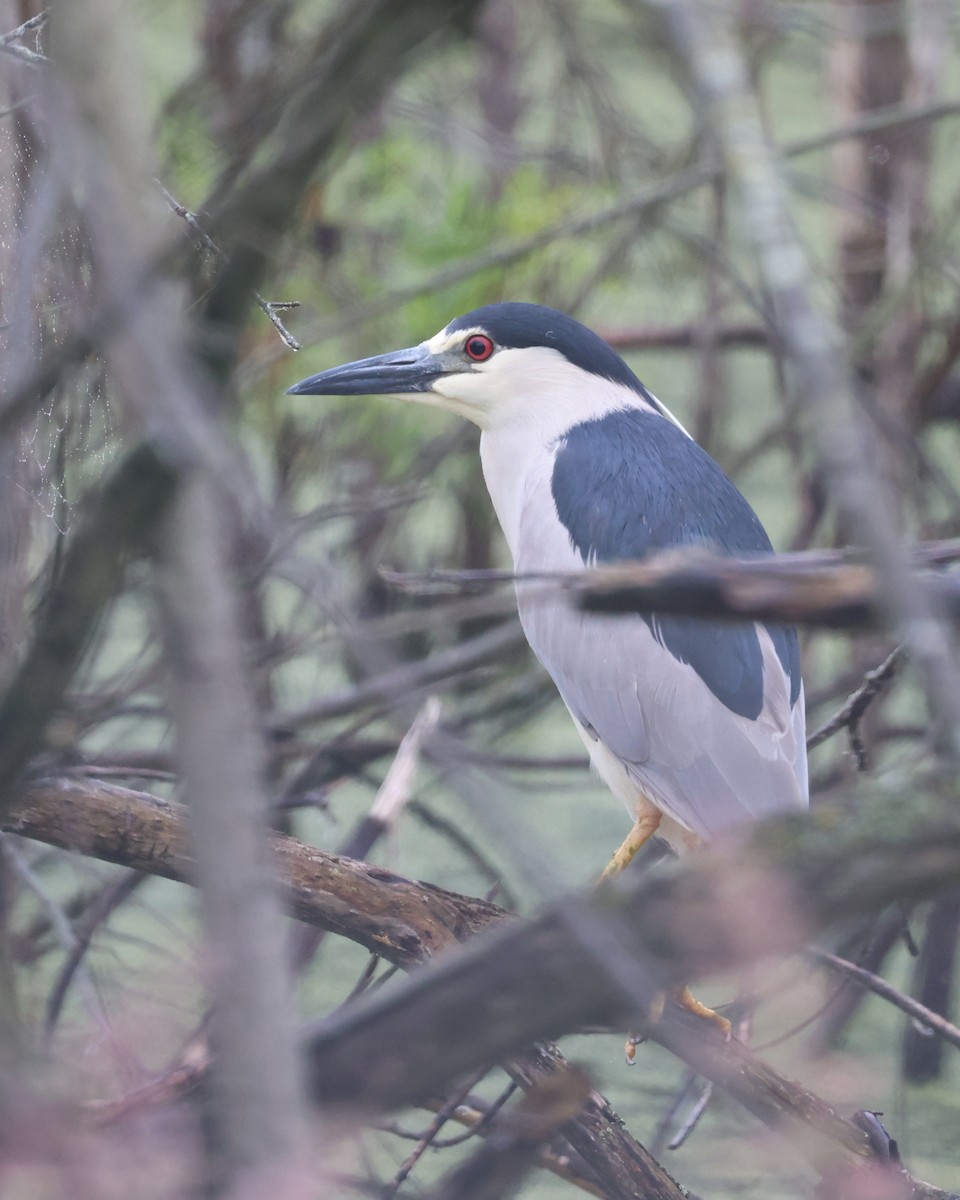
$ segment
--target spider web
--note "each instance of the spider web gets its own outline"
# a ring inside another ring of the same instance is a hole
[[[56,172],[51,170],[44,136],[37,78],[44,68],[42,38],[43,20],[11,41],[0,26],[0,161],[0,383],[27,377],[44,355],[59,348],[70,334],[83,326],[89,306],[91,272],[84,233]],[[19,510],[33,540],[48,541],[66,533],[81,496],[105,473],[116,454],[120,438],[120,422],[101,363],[91,358],[63,369],[55,387],[37,395],[35,411],[22,424],[0,467],[5,477],[0,483],[5,502]],[[0,0],[0,22],[9,19],[12,6]]]

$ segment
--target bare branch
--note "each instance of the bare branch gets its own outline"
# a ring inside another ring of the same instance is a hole
[[[46,56],[21,45],[0,40],[0,53],[18,60],[32,66],[45,66],[49,64],[49,60]]]
[[[381,1192],[382,1200],[392,1200],[429,1147],[433,1144],[437,1136],[472,1089],[487,1073],[487,1069],[484,1065],[456,1089],[440,1107],[413,1149],[398,1169],[393,1178]],[[574,1117],[576,1109],[568,1115]]]
[[[407,733],[400,742],[396,755],[378,792],[368,818],[383,828],[389,828],[395,823],[399,814],[410,800],[413,780],[419,761],[420,749],[424,740],[430,736],[438,724],[441,709],[437,697],[428,697]]]
[[[268,318],[275,328],[286,346],[293,351],[299,351],[303,346],[287,329],[278,315],[280,311],[295,309],[300,306],[300,301],[273,302],[267,301],[261,296],[259,292],[255,292],[255,298],[258,306]]]
[[[175,214],[183,219],[206,249],[219,259],[226,259],[224,253],[204,229],[197,215],[178,202],[163,184],[157,179],[157,184],[163,196]],[[300,306],[300,301],[278,302],[269,302],[256,290],[254,294],[257,304],[274,326],[284,343],[293,351],[298,351],[303,347],[287,329],[278,315],[279,311],[293,309]]]
[[[29,33],[39,33],[46,25],[49,19],[49,13],[45,10],[23,22],[20,26],[4,35],[0,35],[0,44],[7,45],[21,40]]]
[[[859,725],[868,708],[894,676],[901,660],[901,647],[896,647],[880,665],[865,674],[863,683],[847,700],[838,712],[807,737],[807,750],[813,749],[842,729],[847,729],[859,770],[867,770],[866,754],[859,736]]]
[[[850,979],[889,1002],[948,1043],[960,1049],[960,1028],[945,1018],[896,988],[886,980],[872,972],[847,960],[814,947],[807,952],[811,958],[825,965],[838,974]]]
[[[426,884],[412,883],[380,867],[327,853],[292,838],[274,837],[276,866],[284,882],[288,906],[299,919],[349,938],[391,962],[409,967],[503,919],[503,910],[483,900],[461,897]],[[195,884],[195,862],[187,837],[183,806],[156,799],[147,802],[142,793],[85,779],[63,778],[32,783],[17,797],[17,812],[9,817],[6,827],[25,836],[162,877]]]
[[[609,612],[665,611],[680,615],[739,621],[749,619],[841,629],[873,626],[882,621],[886,606],[876,572],[849,553],[808,552],[740,559],[718,555],[705,548],[692,547],[662,552],[637,562],[616,563],[577,572],[533,573],[518,575],[505,571],[433,571],[426,574],[382,573],[388,581],[406,590],[421,593],[485,589],[506,583],[525,582],[529,597],[535,597],[534,585],[540,584],[545,600],[554,599],[558,591],[566,591],[573,601],[590,611]],[[916,586],[930,592],[955,619],[960,619],[960,581],[951,576],[923,572],[916,575]],[[918,550],[920,562],[928,552],[934,561],[950,561],[958,555],[958,543],[953,540]],[[514,603],[512,595],[504,599],[505,609]]]
[[[338,849],[341,856],[361,860],[366,859],[377,842],[395,826],[411,798],[412,783],[419,761],[423,741],[436,727],[440,713],[439,701],[431,696],[424,704],[410,728],[401,740],[395,756],[370,809]],[[316,953],[324,938],[325,930],[309,929],[298,939],[295,952],[295,961],[298,969],[302,969]]]
[[[425,883],[412,882],[376,866],[322,851],[278,834],[274,839],[277,869],[285,885],[289,908],[303,921],[358,942],[389,961],[409,968],[510,917],[504,910],[484,900],[460,896]],[[80,778],[34,783],[22,797],[11,831],[170,879],[195,883],[195,867],[184,826],[184,809],[179,805],[144,798],[143,794]],[[565,1133],[573,1145],[594,1166],[614,1200],[628,1200],[642,1183],[657,1200],[682,1200],[682,1193],[658,1163],[631,1137],[606,1099],[594,1092],[581,1115]],[[165,1103],[191,1089],[205,1076],[209,1062],[205,1047],[193,1044],[170,1073],[123,1099],[100,1107],[100,1118],[108,1122],[144,1105]],[[535,1055],[513,1065],[529,1083],[565,1066],[559,1053],[541,1048]]]
[[[0,52],[7,54],[33,66],[47,66],[50,61],[45,55],[20,44],[24,38],[30,34],[38,35],[45,26],[48,20],[48,13],[44,11],[23,22],[20,26],[4,35],[0,35]]]
[[[276,728],[296,728],[305,724],[331,719],[373,705],[394,702],[399,696],[407,699],[419,689],[431,688],[444,681],[458,676],[470,668],[491,661],[495,656],[524,643],[523,634],[518,622],[514,619],[419,662],[406,663],[350,686],[331,692],[322,698],[298,709],[277,714],[273,721]],[[515,613],[515,602],[511,597],[510,608]]]
[[[48,1036],[52,1033],[61,1012],[70,987],[98,930],[102,927],[110,916],[145,880],[146,876],[137,872],[127,872],[118,880],[113,881],[98,894],[79,926],[74,928],[72,944],[63,964],[58,971],[47,1002],[45,1017],[45,1029]]]
[[[925,920],[921,943],[912,975],[910,994],[932,1011],[945,1016],[952,1013],[956,984],[956,969],[960,928],[960,889],[953,889],[937,898],[929,907]],[[928,1027],[911,1021],[904,1031],[901,1049],[901,1059],[904,1079],[912,1083],[927,1082],[941,1075],[945,1048],[943,1042],[931,1034]]]
[[[191,812],[214,1004],[213,1032],[218,1052],[211,1074],[210,1170],[217,1187],[286,1186],[296,1196],[306,1141],[301,1079],[281,902],[271,884],[267,854],[264,746],[250,682],[222,521],[224,493],[217,488],[216,473],[196,468],[206,463],[205,442],[225,451],[227,441],[211,416],[218,408],[181,329],[178,294],[168,283],[145,291],[134,299],[135,317],[111,346],[111,363],[117,384],[148,425],[166,428],[194,467],[181,489],[158,539],[164,568],[160,575],[176,741]],[[100,291],[115,302],[145,271],[158,242],[149,135],[142,118],[140,85],[130,69],[133,47],[117,0],[79,0],[58,12],[54,68],[48,94],[62,171],[83,182],[84,210]],[[109,73],[99,70],[103,57],[128,69]]]
[[[713,1082],[709,1080],[700,1084],[699,1095],[687,1114],[683,1122],[668,1144],[668,1149],[673,1150],[681,1148],[691,1135],[702,1118],[712,1097],[714,1088]]]

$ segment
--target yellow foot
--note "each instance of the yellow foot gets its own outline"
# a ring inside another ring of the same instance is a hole
[[[697,1016],[711,1021],[719,1027],[725,1040],[729,1040],[732,1035],[732,1025],[729,1020],[696,999],[687,987],[683,987],[677,996],[677,1000],[681,1007],[687,1011]]]
[[[624,1053],[627,1065],[632,1066],[636,1064],[636,1047],[647,1039],[642,1035],[629,1035],[626,1040],[624,1048]],[[662,1018],[666,1000],[666,992],[658,992],[654,998],[649,1011],[648,1018],[651,1024],[658,1022]]]

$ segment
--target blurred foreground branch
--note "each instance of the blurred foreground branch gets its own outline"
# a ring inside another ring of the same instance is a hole
[[[212,957],[213,1006],[210,1025],[215,1054],[213,1076],[215,1169],[239,1196],[245,1176],[264,1171],[275,1186],[289,1186],[292,1198],[304,1195],[292,1183],[301,1166],[306,1138],[286,930],[266,845],[269,814],[266,747],[247,662],[239,600],[230,572],[227,507],[222,493],[210,477],[201,474],[187,481],[165,525],[157,564],[170,702],[204,919],[205,946]]]
[[[594,1024],[637,1027],[661,987],[802,946],[815,931],[848,918],[872,914],[891,900],[926,897],[953,883],[960,868],[960,814],[948,798],[905,806],[897,796],[876,796],[862,818],[834,812],[779,818],[750,831],[746,844],[721,844],[670,870],[638,876],[617,889],[557,902],[535,920],[504,929],[421,971],[387,995],[362,998],[322,1024],[310,1041],[312,1092],[319,1101],[389,1109],[442,1089],[480,1064],[507,1059],[535,1041]],[[299,917],[341,934],[394,962],[409,966],[503,921],[506,914],[492,904],[410,881],[374,866],[340,858],[279,836],[273,846],[290,908]],[[193,872],[178,806],[105,785],[61,779],[30,786],[6,829],[166,877],[189,880]],[[796,1143],[822,1173],[830,1174],[870,1160],[868,1138],[815,1095],[778,1075],[738,1043],[725,1044],[672,1007],[648,1032],[776,1129],[798,1134]],[[944,1196],[934,1188],[915,1195]]]
[[[425,574],[382,573],[387,581],[409,592],[432,592],[480,590],[521,579],[529,595],[540,584],[546,598],[552,599],[558,589],[568,591],[578,604],[589,611],[615,613],[649,611],[715,619],[772,621],[840,629],[874,626],[883,623],[885,607],[881,581],[873,567],[838,553],[810,552],[767,556],[750,560],[730,558],[696,547],[668,551],[637,562],[625,562],[572,573],[516,576],[506,571],[436,571]],[[960,620],[960,576],[923,571],[914,577],[955,620]],[[917,561],[929,565],[950,563],[960,557],[960,543],[954,539],[917,547]]]

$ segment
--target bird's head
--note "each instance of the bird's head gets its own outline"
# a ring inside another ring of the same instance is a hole
[[[390,395],[448,410],[466,418],[486,430],[529,421],[555,423],[558,417],[578,421],[628,404],[640,405],[670,416],[608,344],[581,323],[553,309],[531,304],[511,302],[485,306],[455,319],[433,337],[417,346],[345,364],[305,379],[288,390],[291,395]]]

